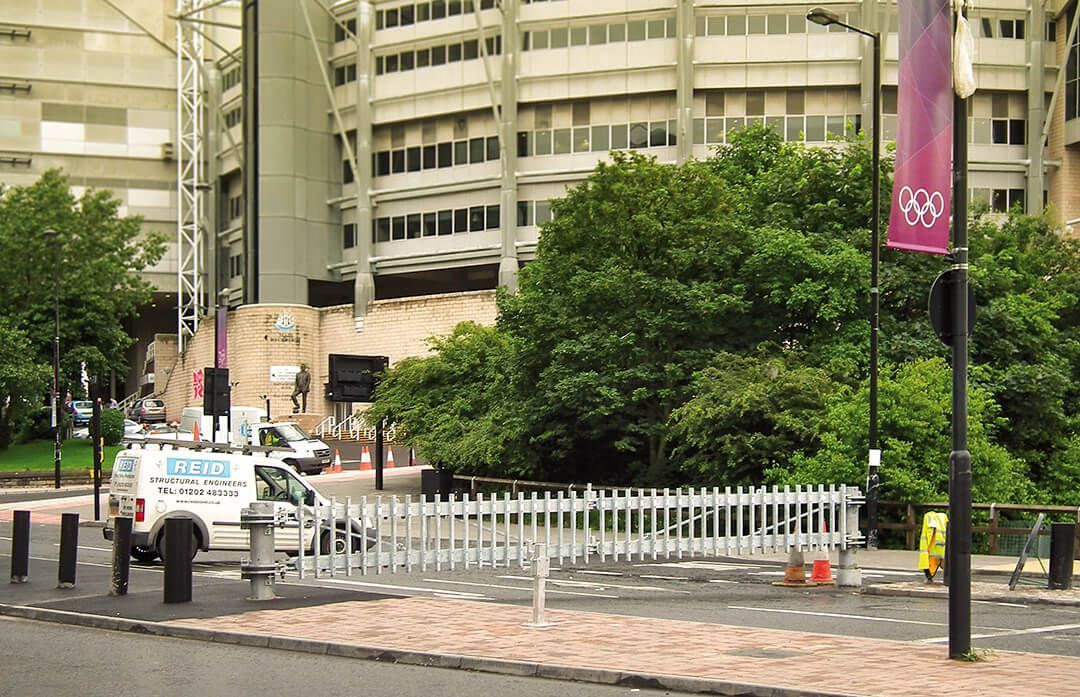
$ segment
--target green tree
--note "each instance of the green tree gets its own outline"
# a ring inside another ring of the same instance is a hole
[[[679,165],[660,164],[641,155],[614,153],[612,164],[600,163],[590,178],[553,204],[554,220],[543,228],[535,260],[521,271],[519,294],[500,296],[498,330],[509,335],[514,351],[513,392],[525,423],[529,449],[541,454],[548,477],[611,482],[644,481],[655,483],[678,481],[669,461],[671,446],[667,423],[672,410],[684,401],[694,372],[706,365],[716,350],[739,338],[739,320],[750,308],[736,280],[738,260],[746,244],[745,230],[727,225],[720,182],[708,166],[695,162]]]
[[[744,357],[725,353],[717,356],[708,367],[695,375],[689,399],[672,413],[672,438],[676,442],[675,459],[679,462],[686,482],[695,485],[712,485],[722,481],[725,485],[760,484],[763,472],[772,467],[789,465],[791,454],[816,450],[819,430],[825,414],[825,398],[838,387],[823,370],[798,365],[789,357]]]
[[[14,326],[8,318],[0,316],[0,450],[6,449],[12,443],[13,435],[18,427],[29,421],[41,407],[47,390],[50,371],[48,364],[35,362],[35,354],[26,333]]]
[[[948,492],[948,460],[951,450],[951,371],[942,359],[935,358],[883,369],[879,386],[880,429],[882,434],[882,498],[903,501],[925,501],[946,500]],[[795,454],[790,467],[776,467],[767,472],[769,481],[779,484],[843,483],[865,487],[866,469],[866,414],[868,410],[868,390],[843,387],[828,398],[820,434],[821,446],[818,450]],[[972,457],[972,489],[974,501],[1030,502],[1035,495],[1023,463],[994,440],[1004,421],[989,391],[973,385],[968,394],[969,449]]]
[[[49,363],[54,329],[54,302],[59,301],[62,383],[76,384],[82,362],[91,376],[103,376],[111,369],[124,369],[124,354],[133,341],[124,330],[124,322],[151,298],[152,286],[138,274],[159,261],[165,249],[160,235],[140,232],[140,218],[119,216],[120,201],[107,191],[90,189],[77,198],[71,193],[68,177],[58,170],[49,170],[33,185],[4,188],[0,193],[0,257],[6,261],[5,273],[0,276],[0,303],[9,319],[30,338],[33,355]],[[43,234],[45,229],[56,231],[55,237]]]
[[[380,380],[375,400],[365,417],[371,424],[385,418],[403,430],[407,442],[421,452],[430,463],[439,467],[481,475],[534,476],[536,471],[515,440],[515,425],[519,418],[509,406],[509,343],[507,337],[493,328],[462,322],[450,335],[431,339],[432,356],[423,358],[409,358],[398,363]]]

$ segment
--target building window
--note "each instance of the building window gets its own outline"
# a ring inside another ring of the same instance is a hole
[[[343,226],[343,248],[347,249],[352,248],[356,245],[356,241],[357,227],[355,223],[348,223]]]

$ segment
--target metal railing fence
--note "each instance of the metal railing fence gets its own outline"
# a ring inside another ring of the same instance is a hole
[[[319,577],[359,574],[525,567],[531,543],[544,543],[550,559],[570,564],[785,552],[794,547],[812,549],[845,549],[862,544],[861,532],[849,524],[848,509],[863,504],[860,490],[836,485],[827,487],[658,489],[597,490],[519,493],[465,495],[442,501],[410,496],[368,497],[303,508],[297,528],[325,531],[311,547],[302,550],[294,563],[302,578],[309,574]],[[338,531],[341,545],[332,544],[331,531]]]

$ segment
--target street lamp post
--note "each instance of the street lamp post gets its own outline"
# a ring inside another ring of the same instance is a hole
[[[871,328],[870,341],[870,386],[868,472],[866,497],[867,505],[867,547],[874,550],[877,546],[878,528],[878,509],[880,482],[880,453],[878,434],[878,364],[880,320],[879,309],[880,292],[879,283],[880,243],[880,94],[881,90],[880,57],[881,36],[879,32],[869,32],[842,21],[837,14],[827,9],[818,7],[807,12],[807,20],[823,26],[837,25],[872,39],[873,54],[872,101],[872,120],[870,130],[872,153],[872,195],[870,319]]]
[[[54,487],[58,490],[61,486],[61,431],[60,405],[59,382],[59,362],[60,350],[59,327],[59,285],[53,284],[54,304],[53,372],[52,399],[52,425],[54,436]],[[59,253],[58,233],[51,229],[45,229],[42,234],[54,245],[58,261]],[[59,267],[55,270],[59,276]]]

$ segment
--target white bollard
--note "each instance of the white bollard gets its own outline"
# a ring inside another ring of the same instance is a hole
[[[543,628],[555,626],[545,620],[545,597],[546,581],[550,568],[546,545],[541,543],[533,543],[531,547],[531,560],[533,567],[533,594],[532,621],[522,626],[533,628]]]

